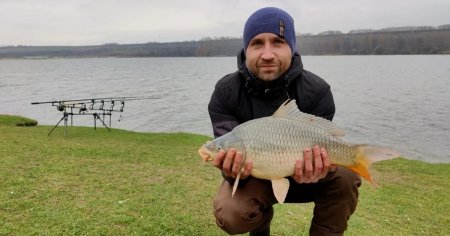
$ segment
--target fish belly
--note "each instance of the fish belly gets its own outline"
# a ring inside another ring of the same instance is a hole
[[[255,177],[265,179],[277,179],[293,175],[296,161],[303,158],[303,150],[318,145],[327,149],[329,156],[337,162],[352,162],[348,156],[351,155],[352,147],[346,144],[339,139],[330,135],[321,129],[303,122],[267,117],[245,123],[238,130],[234,130],[244,143],[246,159],[252,161],[253,166],[252,175]]]

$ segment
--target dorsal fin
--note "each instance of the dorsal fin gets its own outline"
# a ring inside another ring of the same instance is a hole
[[[295,99],[289,99],[282,104],[272,116],[272,117],[299,121],[303,122],[308,123],[322,129],[328,133],[334,136],[344,136],[345,132],[340,128],[336,125],[330,121],[323,118],[302,112],[298,108]]]

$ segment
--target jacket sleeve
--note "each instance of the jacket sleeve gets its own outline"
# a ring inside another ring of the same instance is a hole
[[[333,97],[330,86],[328,83],[318,76],[308,71],[304,71],[303,78],[298,85],[300,86],[298,89],[300,97],[300,110],[310,114],[325,118],[331,121],[333,119],[335,112],[335,105]]]
[[[232,89],[228,84],[226,80],[222,79],[216,84],[215,89],[212,94],[211,99],[208,106],[208,110],[212,125],[213,133],[215,138],[223,135],[231,131],[235,127],[239,124],[236,113],[237,109],[236,110],[237,105],[232,102],[235,100]]]
[[[316,96],[315,102],[315,106],[312,107],[311,113],[317,116],[319,116],[329,120],[332,121],[333,118],[335,113],[335,105],[332,93],[330,87],[328,86],[322,93],[321,92],[317,98]]]
[[[213,132],[215,138],[219,137],[231,131],[235,127],[239,124],[238,119],[236,114],[237,110],[237,105],[232,102],[237,100],[234,96],[232,87],[222,79],[216,85],[212,95],[208,106],[208,110],[212,124]],[[226,175],[222,170],[222,175],[224,179],[228,181],[230,184],[234,184],[235,179]],[[242,179],[238,185],[244,185],[247,181]]]

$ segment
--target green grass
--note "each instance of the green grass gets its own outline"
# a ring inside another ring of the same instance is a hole
[[[2,125],[17,126],[36,126],[38,122],[35,120],[20,116],[6,115],[0,115],[0,122]]]
[[[5,116],[0,116],[0,235],[221,235],[225,235],[215,224],[212,212],[212,199],[222,178],[219,172],[209,164],[204,165],[197,153],[198,147],[210,137],[181,133],[139,133],[113,129],[110,133],[102,128],[95,130],[90,127],[69,127],[68,138],[64,138],[64,128],[57,128],[51,136],[47,135],[52,126],[20,127],[6,125]],[[373,169],[379,187],[375,188],[364,182],[361,188],[358,208],[350,220],[347,235],[450,235],[450,164],[433,164],[401,159],[374,164]],[[272,235],[307,235],[313,204],[284,204],[275,206],[275,215],[272,226]]]

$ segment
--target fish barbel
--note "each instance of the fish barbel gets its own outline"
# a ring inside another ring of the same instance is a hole
[[[328,120],[312,115],[301,112],[297,106],[295,100],[288,100],[280,106],[272,116],[250,120],[235,127],[232,131],[205,144],[198,151],[204,161],[213,160],[219,151],[233,148],[242,153],[244,160],[251,160],[253,165],[251,175],[257,178],[271,180],[274,194],[279,203],[283,203],[289,188],[289,181],[286,177],[294,175],[296,161],[303,158],[303,150],[317,145],[327,150],[331,164],[343,166],[355,172],[372,183],[369,168],[370,164],[377,161],[392,159],[401,155],[397,152],[387,148],[370,145],[345,143],[340,137],[344,136],[344,131]],[[237,177],[233,187],[233,196],[237,188],[241,171]]]

